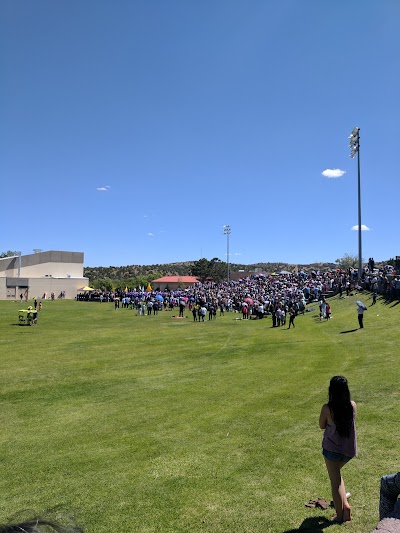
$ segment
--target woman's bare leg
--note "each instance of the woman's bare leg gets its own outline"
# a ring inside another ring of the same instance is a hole
[[[340,522],[351,521],[351,510],[346,495],[346,491],[343,479],[341,475],[341,468],[347,463],[341,462],[337,462],[331,461],[324,457],[325,461],[331,484],[332,496],[336,512],[335,521]]]

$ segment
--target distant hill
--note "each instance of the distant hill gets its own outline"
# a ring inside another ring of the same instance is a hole
[[[89,278],[91,282],[98,279],[113,280],[119,280],[119,281],[152,275],[156,277],[167,276],[181,276],[190,275],[195,261],[181,262],[164,264],[144,265],[113,266],[105,267],[84,267],[84,276]],[[336,263],[326,263],[300,264],[296,265],[285,263],[258,263],[246,265],[230,263],[231,272],[241,270],[248,272],[258,271],[267,273],[278,272],[281,270],[287,270],[291,272],[300,271],[323,270],[336,268]]]

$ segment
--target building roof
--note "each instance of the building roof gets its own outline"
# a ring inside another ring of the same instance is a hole
[[[167,276],[153,280],[153,284],[156,283],[180,283],[193,284],[198,282],[200,280],[194,276]]]

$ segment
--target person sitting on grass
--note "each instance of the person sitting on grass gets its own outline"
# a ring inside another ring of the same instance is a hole
[[[324,430],[324,435],[322,443],[323,454],[331,484],[332,495],[336,513],[332,520],[338,523],[346,522],[351,520],[351,509],[347,499],[346,491],[343,479],[341,475],[341,469],[349,460],[357,455],[356,429],[355,422],[357,406],[355,402],[351,400],[347,379],[343,376],[335,376],[330,380],[329,391],[329,402],[322,406],[319,422],[320,428]]]
[[[392,515],[394,511],[396,503],[400,494],[400,472],[395,473],[397,474],[392,474],[381,477],[380,488],[380,492],[379,515],[380,520],[381,520]]]

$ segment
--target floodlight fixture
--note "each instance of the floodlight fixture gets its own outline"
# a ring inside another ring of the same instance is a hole
[[[360,128],[356,127],[357,128],[354,128],[349,137],[350,141],[349,143],[349,147],[351,151],[350,156],[352,158],[354,158],[355,154],[359,152],[359,132]]]

